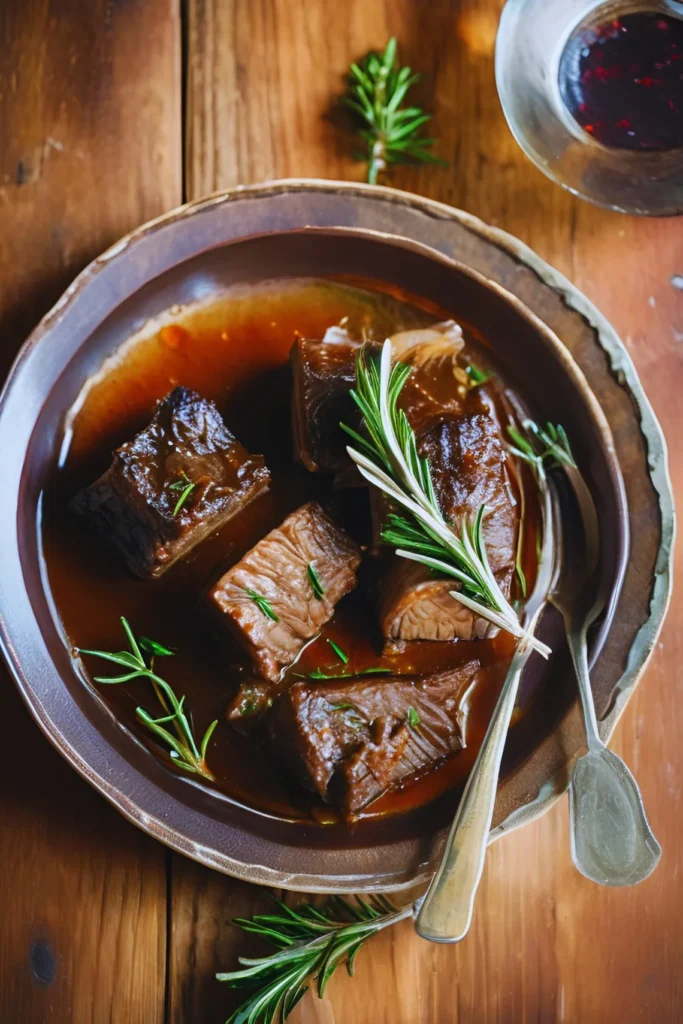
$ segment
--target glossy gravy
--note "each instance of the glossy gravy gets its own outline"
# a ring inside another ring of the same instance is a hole
[[[367,329],[380,338],[398,330],[424,325],[450,315],[406,295],[338,281],[280,281],[227,293],[202,306],[173,311],[123,345],[88,384],[69,418],[61,466],[46,490],[42,525],[45,556],[53,598],[73,646],[112,651],[125,647],[118,618],[125,614],[137,635],[151,636],[177,651],[156,667],[180,695],[185,694],[197,737],[215,717],[220,720],[206,756],[219,790],[244,804],[278,816],[332,824],[338,816],[290,781],[270,758],[259,724],[230,725],[224,714],[241,681],[249,675],[248,660],[207,612],[203,597],[209,585],[290,512],[311,498],[321,498],[339,521],[362,544],[369,540],[368,498],[364,488],[334,493],[326,477],[311,474],[292,461],[288,355],[295,333],[315,338],[346,316],[352,331]],[[73,495],[107,468],[113,450],[147,424],[157,401],[180,383],[217,402],[231,430],[250,452],[262,453],[272,473],[272,488],[159,580],[143,581],[129,577],[118,561],[68,508]],[[297,663],[297,672],[340,669],[326,638],[334,639],[350,657],[349,669],[385,666],[395,673],[432,672],[480,657],[485,668],[471,698],[466,749],[452,756],[428,774],[379,799],[362,814],[365,819],[406,811],[426,803],[462,782],[474,761],[511,657],[512,641],[505,633],[488,642],[416,643],[400,654],[382,657],[380,635],[362,577],[358,589],[341,602],[333,619]],[[135,718],[138,704],[158,714],[150,684],[138,681],[114,686],[93,685],[123,723],[173,769],[169,758]],[[536,504],[527,479],[522,483],[527,499],[523,563],[529,585],[533,585],[537,524]],[[485,339],[463,325],[470,357],[480,366],[496,367]],[[88,660],[88,670],[109,674],[105,663]],[[501,382],[486,385],[497,402]]]

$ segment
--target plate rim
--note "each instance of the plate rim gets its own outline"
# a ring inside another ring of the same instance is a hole
[[[466,212],[429,199],[386,187],[325,180],[295,178],[219,191],[171,210],[131,231],[85,267],[32,332],[17,355],[0,395],[0,408],[15,377],[36,343],[51,329],[93,276],[124,250],[158,228],[238,197],[300,191],[351,193],[407,205],[442,219],[454,220],[489,240],[532,269],[542,280],[559,293],[566,304],[586,318],[595,331],[597,341],[608,356],[613,374],[620,374],[619,383],[629,391],[639,412],[640,426],[648,448],[648,469],[658,500],[661,519],[661,541],[656,563],[649,616],[637,633],[610,712],[600,725],[605,739],[610,736],[653,651],[670,600],[672,552],[676,526],[665,439],[628,353],[613,327],[591,302],[563,276],[520,240]],[[294,876],[283,882],[282,872],[232,860],[222,853],[217,864],[214,850],[194,844],[191,851],[159,820],[152,831],[130,800],[95,781],[81,757],[55,735],[40,712],[40,705],[29,698],[9,651],[2,619],[2,647],[12,675],[35,720],[64,757],[106,797],[126,818],[178,851],[244,880],[308,891],[377,891],[398,888],[385,882],[374,883],[361,876],[335,876],[333,883],[320,884],[321,876]],[[564,793],[550,780],[544,785],[536,798],[507,818],[492,833],[492,840],[539,817]],[[490,283],[536,320],[540,319],[521,299],[493,279]],[[428,876],[424,875],[400,885],[405,888]],[[458,263],[434,248],[432,252],[451,262]],[[481,277],[480,271],[460,264]],[[359,226],[358,232],[373,231]]]

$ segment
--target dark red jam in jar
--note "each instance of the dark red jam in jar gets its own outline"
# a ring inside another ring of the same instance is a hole
[[[559,73],[560,90],[566,107],[580,126],[602,144],[611,148],[644,151],[665,151],[683,147],[683,21],[668,15],[650,11],[631,13],[596,24],[581,26],[572,36],[561,57]]]

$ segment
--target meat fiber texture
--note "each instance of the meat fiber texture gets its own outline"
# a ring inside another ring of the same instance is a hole
[[[339,600],[356,586],[356,572],[361,560],[360,548],[332,520],[317,502],[309,502],[290,514],[279,527],[269,533],[220,579],[210,592],[210,598],[242,645],[249,651],[257,674],[271,682],[278,682],[285,668],[296,660],[304,646],[332,616]],[[316,595],[309,573],[309,566],[313,567],[322,588],[322,594]]]
[[[143,578],[158,577],[269,487],[270,475],[261,455],[250,455],[229,430],[215,404],[187,388],[177,387],[158,405],[149,426],[115,452],[111,466],[98,480],[79,494],[71,504],[74,511],[83,516],[117,551],[132,573]],[[178,509],[178,501],[189,486],[186,498]]]
[[[460,667],[423,678],[412,676],[371,676],[320,683],[305,681],[295,683],[277,699],[267,719],[270,735],[288,767],[324,800],[338,804],[347,815],[356,814],[383,793],[428,771],[444,758],[465,746],[469,697],[480,670],[479,661],[473,660]]]

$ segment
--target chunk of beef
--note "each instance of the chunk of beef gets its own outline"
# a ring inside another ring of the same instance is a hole
[[[400,405],[406,412],[414,430],[419,434],[437,419],[462,413],[470,385],[466,370],[459,362],[459,357],[464,345],[462,329],[455,321],[451,320],[426,328],[401,332],[391,337],[392,349],[395,358],[411,366],[413,371],[405,383],[400,400]]]
[[[355,814],[386,791],[428,770],[445,757],[465,746],[468,696],[480,668],[479,661],[472,661],[463,666],[425,678],[405,676],[371,676],[325,683],[297,682],[277,699],[267,719],[271,738],[288,763],[304,782],[325,800],[335,802],[348,814]]]
[[[337,474],[336,483],[340,486],[355,486],[362,482],[346,454],[348,439],[339,426],[340,420],[355,428],[360,424],[360,415],[349,394],[356,381],[356,360],[362,343],[350,337],[344,329],[335,327],[328,329],[323,339],[297,339],[290,353],[293,376],[293,427],[296,458],[311,471],[323,471]],[[391,337],[395,357],[413,367],[413,372],[404,386],[401,402],[415,429],[422,429],[440,415],[461,413],[469,378],[457,359],[464,345],[461,327],[451,320],[430,327],[400,332]],[[379,356],[380,345],[372,341],[373,351]]]
[[[495,419],[482,398],[477,411],[458,417],[449,417],[429,428],[419,439],[419,452],[430,460],[435,488],[444,515],[458,525],[462,517],[474,517],[483,503],[486,507],[483,532],[490,564],[503,593],[509,594],[514,569],[518,524],[518,510],[506,467],[506,455]],[[386,639],[428,640],[476,639],[494,635],[495,629],[487,620],[476,616],[448,594],[457,586],[454,580],[435,578],[426,567],[392,555],[382,565],[379,597],[381,628]]]
[[[332,616],[336,605],[342,597],[356,586],[356,571],[361,560],[360,549],[329,517],[316,502],[309,502],[288,516],[282,524],[266,536],[219,580],[210,593],[210,597],[238,638],[251,654],[256,671],[265,679],[272,682],[279,680],[282,671],[296,659],[304,646]],[[316,594],[308,566],[312,567],[323,591]]]
[[[361,343],[354,340],[342,328],[330,328],[322,339],[297,339],[290,352],[290,357],[293,375],[293,425],[295,456],[309,471],[337,472],[346,467],[350,461],[346,452],[347,438],[339,426],[340,421],[352,424],[359,420],[349,393],[355,382],[356,359]]]
[[[131,572],[143,578],[159,576],[254,499],[268,489],[271,476],[261,456],[249,454],[227,428],[216,405],[184,387],[176,387],[158,406],[149,426],[115,452],[111,466],[101,478],[81,492],[73,501],[72,508],[87,519],[119,552]]]

